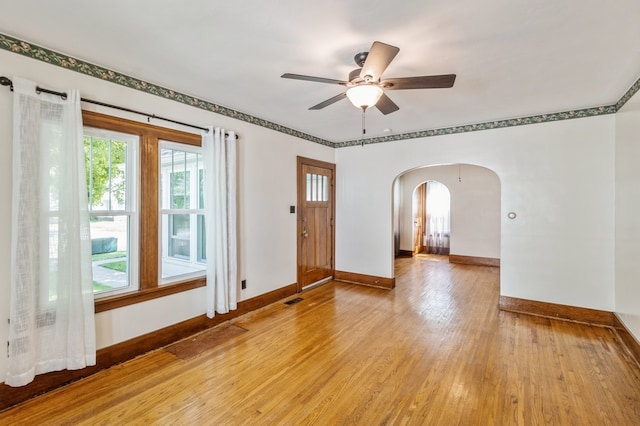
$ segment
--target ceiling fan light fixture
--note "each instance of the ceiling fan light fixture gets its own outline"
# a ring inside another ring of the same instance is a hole
[[[375,105],[383,94],[383,89],[376,85],[366,84],[362,84],[349,88],[346,92],[347,97],[354,106],[358,108],[367,109]]]

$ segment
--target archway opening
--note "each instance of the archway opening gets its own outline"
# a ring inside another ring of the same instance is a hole
[[[394,253],[396,257],[414,256],[417,244],[414,226],[418,216],[413,206],[414,190],[425,182],[436,181],[442,183],[449,190],[450,204],[449,262],[499,266],[500,258],[501,222],[500,218],[501,202],[501,180],[495,172],[485,167],[467,164],[450,164],[426,166],[405,171],[395,179],[393,187],[393,211]],[[429,235],[433,233],[434,249],[438,252],[437,235],[438,231],[427,231],[425,211],[421,246],[427,251],[430,244]],[[442,230],[439,237],[443,239]]]
[[[451,223],[450,204],[451,197],[450,192],[446,185],[439,181],[431,180],[418,184],[413,193],[412,202],[414,254],[425,253],[431,254],[448,255],[450,251]]]

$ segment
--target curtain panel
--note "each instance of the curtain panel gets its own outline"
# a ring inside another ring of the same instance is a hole
[[[222,314],[237,309],[237,234],[236,211],[236,138],[234,132],[229,131],[227,135],[224,129],[210,127],[208,132],[203,132],[203,143],[205,174],[205,218],[207,257],[207,282],[206,286],[207,302],[206,310],[208,318],[213,318],[216,312]]]
[[[21,386],[31,382],[36,374],[65,369],[79,369],[96,363],[96,354],[91,252],[81,114],[79,93],[75,90],[68,91],[66,100],[54,95],[36,93],[36,83],[13,77],[14,100],[13,117],[13,170],[11,243],[12,247],[9,346],[8,368],[5,384],[12,386]]]

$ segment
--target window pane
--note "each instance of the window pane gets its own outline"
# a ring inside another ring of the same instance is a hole
[[[169,215],[169,224],[170,228],[169,231],[170,237],[169,252],[169,256],[185,259],[189,259],[190,255],[190,215],[180,214],[182,215]]]
[[[206,262],[206,236],[205,219],[204,215],[197,215],[197,242],[198,240],[197,248],[198,246],[197,261],[201,263]]]
[[[198,208],[200,209],[204,209],[204,189],[205,175],[205,171],[203,168],[199,168],[198,171],[199,182],[198,183],[198,190],[199,194],[198,201]]]
[[[201,155],[191,152],[186,152],[185,155],[183,168],[185,172],[185,183],[184,187],[185,197],[185,208],[197,208],[197,198],[192,199],[192,194],[196,197],[198,196],[198,162]],[[195,181],[191,183],[190,179],[195,179]]]
[[[130,259],[128,247],[129,223],[129,216],[92,216],[90,225],[93,267],[94,293],[125,289],[130,287]]]
[[[107,138],[85,136],[84,140],[85,156],[85,162],[87,173],[87,184],[90,210],[126,210],[126,206],[127,142],[120,141]]]
[[[182,209],[189,208],[188,189],[186,186],[189,180],[189,172],[174,172],[170,174],[170,209]]]
[[[311,201],[317,201],[317,177],[319,177],[315,174],[312,174],[312,194]]]
[[[160,149],[160,180],[161,196],[160,200],[161,220],[161,275],[163,283],[168,283],[183,279],[185,275],[201,276],[206,269],[206,251],[204,233],[204,193],[205,175],[201,153],[191,148],[184,149],[178,145],[162,141]]]
[[[161,276],[165,282],[169,282],[184,275],[193,274],[200,275],[206,271],[205,257],[204,226],[204,219],[202,215],[186,214],[162,214],[163,251],[162,255]],[[198,234],[195,238],[198,261],[193,261],[191,257],[192,251],[191,247],[194,241],[191,237],[196,228],[198,230]],[[191,226],[192,221],[197,221],[197,225]],[[169,236],[169,238],[164,238],[164,236]]]
[[[328,201],[328,177],[325,175],[323,175],[322,178],[322,194],[321,201]]]
[[[160,149],[161,170],[160,179],[160,184],[161,203],[160,208],[165,209],[179,209],[204,208],[204,204],[202,197],[204,173],[200,154],[165,148]],[[192,201],[192,193],[195,193],[199,200]],[[191,182],[192,176],[196,176],[198,182]]]
[[[110,210],[122,210],[126,209],[126,167],[127,155],[126,143],[112,140],[110,144],[110,178],[111,182],[110,189]]]

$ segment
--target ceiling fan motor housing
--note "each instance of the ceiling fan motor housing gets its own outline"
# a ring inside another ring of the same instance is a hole
[[[366,60],[369,53],[370,52],[360,52],[355,55],[354,58],[355,63],[361,68],[364,64]]]

